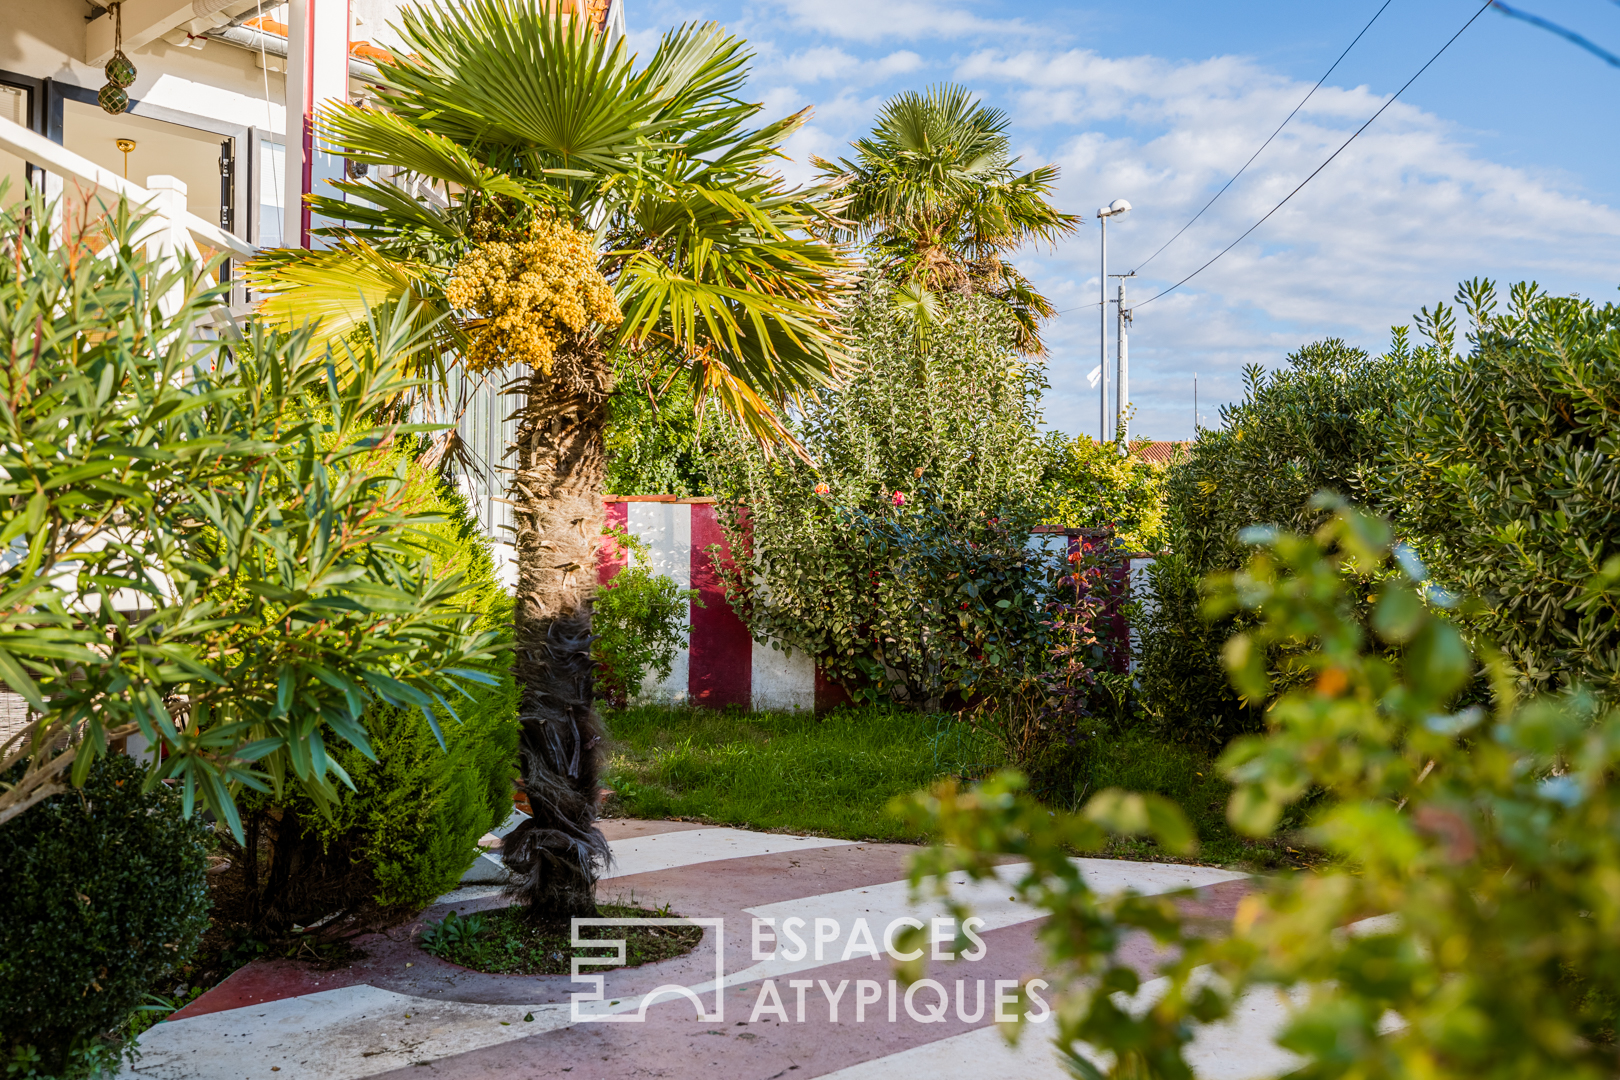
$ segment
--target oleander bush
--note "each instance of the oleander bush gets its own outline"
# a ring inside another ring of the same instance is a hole
[[[257,321],[223,334],[213,322],[230,289],[194,258],[155,263],[142,244],[143,213],[120,200],[101,217],[68,214],[61,229],[36,227],[54,213],[35,192],[0,213],[0,411],[0,543],[14,553],[0,567],[0,681],[31,704],[36,718],[0,751],[0,769],[23,768],[0,785],[0,830],[40,800],[81,783],[114,742],[136,734],[162,752],[149,756],[148,780],[179,779],[188,811],[197,800],[237,831],[236,794],[275,787],[330,804],[343,782],[330,768],[338,746],[369,753],[362,714],[377,703],[449,716],[443,691],[492,683],[497,634],[477,627],[463,580],[418,540],[434,523],[408,510],[404,463],[389,445],[412,430],[386,421],[417,384],[409,372],[424,344],[407,311],[367,320],[349,342],[367,341],[364,352],[316,350],[309,328],[278,335]]]
[[[1259,730],[1261,702],[1250,702],[1228,684],[1219,662],[1220,644],[1244,627],[1247,616],[1236,612],[1211,625],[1202,616],[1199,582],[1209,574],[1235,570],[1249,557],[1241,537],[1242,530],[1259,524],[1310,532],[1326,515],[1310,501],[1317,491],[1326,489],[1365,503],[1374,488],[1385,437],[1381,423],[1422,371],[1422,362],[1398,340],[1397,347],[1379,358],[1332,338],[1291,353],[1285,367],[1268,373],[1256,366],[1246,368],[1244,400],[1221,409],[1222,427],[1203,430],[1165,478],[1167,554],[1147,570],[1156,598],[1137,612],[1134,620],[1142,642],[1139,701],[1143,718],[1162,734],[1222,744],[1238,733]]]
[[[207,826],[197,817],[183,816],[180,793],[163,784],[144,784],[144,770],[130,757],[115,753],[98,758],[79,787],[35,803],[0,831],[0,1074],[77,1080],[116,1065],[123,1047],[123,1031],[157,979],[189,958],[207,925],[209,905],[205,878]],[[13,783],[21,769],[14,766],[4,778]]]
[[[1466,356],[1453,353],[1450,311],[1440,304],[1426,320],[1438,354],[1429,377],[1395,403],[1383,425],[1386,444],[1378,469],[1379,493],[1405,539],[1421,553],[1438,583],[1481,600],[1484,608],[1464,625],[1472,632],[1497,643],[1513,665],[1524,692],[1556,691],[1582,684],[1612,699],[1620,692],[1620,404],[1620,305],[1547,295],[1530,282],[1513,286],[1507,310],[1498,310],[1494,284],[1477,278],[1459,288],[1456,300],[1472,319]]]
[[[421,713],[376,702],[362,716],[373,754],[342,746],[327,751],[350,779],[326,810],[295,789],[244,795],[246,842],[235,852],[248,910],[231,913],[256,931],[283,935],[293,927],[320,924],[324,936],[344,936],[398,921],[453,888],[478,855],[477,840],[511,815],[518,739],[516,687],[509,673],[492,686],[474,688],[457,702],[457,720],[441,720],[437,734]],[[418,460],[418,444],[408,444],[376,460],[373,469],[404,476],[401,492],[408,510],[426,519],[410,542],[446,572],[465,579],[464,601],[478,616],[478,628],[510,637],[512,600],[497,583],[490,545],[461,494]]]

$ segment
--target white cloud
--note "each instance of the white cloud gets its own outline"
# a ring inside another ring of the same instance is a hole
[[[873,42],[889,38],[908,40],[973,37],[1005,38],[1011,36],[1031,36],[1039,32],[1021,19],[987,19],[975,14],[964,5],[934,0],[888,0],[874,3],[869,0],[775,0],[797,26],[847,40]]]
[[[1184,436],[1191,427],[1191,372],[1199,369],[1206,424],[1216,420],[1210,402],[1236,396],[1243,363],[1277,364],[1288,351],[1316,338],[1339,335],[1374,350],[1421,305],[1449,296],[1457,280],[1479,273],[1504,278],[1536,277],[1555,290],[1609,295],[1620,278],[1620,212],[1572,194],[1557,180],[1481,158],[1452,124],[1398,101],[1281,211],[1182,290],[1138,310],[1132,341],[1132,396],[1142,410],[1137,429]],[[1120,196],[1130,199],[1136,211],[1109,227],[1110,272],[1128,269],[1168,239],[1252,153],[1309,88],[1233,56],[1180,65],[1152,57],[1106,58],[1087,51],[978,52],[959,63],[956,76],[978,89],[1003,88],[1020,136],[1059,136],[1055,147],[1025,149],[1025,161],[1056,160],[1063,169],[1057,204],[1085,214],[1089,224],[1054,254],[1032,253],[1019,261],[1061,307],[1096,303],[1097,250],[1094,208]],[[1268,211],[1338,147],[1385,100],[1367,89],[1324,87],[1237,183],[1130,287],[1139,303],[1202,264]],[[1084,393],[1084,373],[1096,364],[1096,308],[1057,319],[1048,332],[1054,355],[1049,421],[1070,431],[1095,431],[1095,396]]]
[[[839,48],[820,46],[803,51],[772,64],[768,74],[801,83],[810,83],[835,80],[847,84],[867,85],[917,70],[922,64],[922,59],[917,53],[907,50],[896,51],[874,60],[861,60]]]

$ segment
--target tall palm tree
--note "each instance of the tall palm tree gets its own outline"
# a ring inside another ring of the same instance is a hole
[[[834,378],[840,357],[834,324],[847,263],[835,244],[814,238],[838,223],[831,187],[789,188],[769,169],[785,139],[807,119],[807,110],[755,129],[747,126],[762,107],[740,99],[748,57],[742,42],[713,24],[685,26],[666,35],[644,65],[576,19],[551,13],[543,0],[471,0],[405,10],[398,29],[412,55],[380,66],[375,107],[341,105],[323,116],[324,136],[351,162],[379,174],[334,184],[348,199],[311,198],[315,213],[341,221],[324,250],[273,252],[252,269],[253,287],[267,290],[266,315],[294,323],[318,319],[324,336],[346,337],[371,308],[405,303],[439,335],[442,357],[479,367],[527,361],[510,388],[521,400],[510,478],[518,568],[514,671],[521,689],[521,770],[533,817],[505,840],[517,897],[544,919],[594,913],[594,884],[608,848],[595,820],[602,724],[594,708],[590,646],[595,544],[603,521],[604,431],[614,349],[628,349],[666,372],[691,371],[702,400],[728,411],[763,441],[786,438],[781,409]],[[546,318],[518,309],[494,310],[520,290],[540,304],[553,288],[574,297]],[[594,265],[577,267],[582,242]]]
[[[854,142],[855,159],[814,159],[824,178],[845,187],[850,197],[844,238],[867,242],[875,264],[900,283],[899,297],[922,317],[933,308],[931,294],[946,289],[986,292],[1003,300],[1018,323],[1018,347],[1037,356],[1045,353],[1039,334],[1040,321],[1055,314],[1051,304],[1003,256],[1031,241],[1053,242],[1078,228],[1080,217],[1056,210],[1048,201],[1060,173],[1054,164],[1019,174],[1017,158],[1009,158],[1008,117],[1003,111],[982,105],[962,86],[948,85],[898,95],[886,102],[871,135]]]

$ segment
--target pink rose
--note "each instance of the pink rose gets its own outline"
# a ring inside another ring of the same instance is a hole
[[[904,495],[899,491],[897,490],[893,492],[891,500],[893,506],[898,507],[904,504],[906,500]]]

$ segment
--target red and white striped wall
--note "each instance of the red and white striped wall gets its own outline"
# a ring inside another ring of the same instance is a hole
[[[664,496],[614,496],[605,501],[606,524],[624,529],[647,547],[653,572],[666,575],[684,589],[695,589],[702,604],[690,607],[691,633],[686,647],[678,652],[669,676],[659,681],[649,675],[636,700],[642,703],[692,704],[715,709],[735,705],[748,709],[812,709],[823,711],[850,700],[844,688],[823,678],[810,657],[798,649],[791,653],[754,640],[726,600],[724,587],[714,570],[709,548],[717,545],[724,560],[730,551],[719,525],[713,499]],[[1137,634],[1124,623],[1123,602],[1131,593],[1150,594],[1145,570],[1152,557],[1131,554],[1116,577],[1111,617],[1119,634],[1129,635],[1131,655],[1138,650]],[[1075,543],[1089,530],[1042,528],[1030,540],[1031,546],[1056,551]],[[624,552],[605,544],[598,558],[598,582],[607,583],[624,565]],[[1122,651],[1117,660],[1121,671],[1135,660]]]
[[[682,499],[666,496],[609,497],[605,506],[607,525],[620,527],[647,546],[653,571],[671,577],[682,589],[695,589],[702,604],[690,606],[691,634],[686,648],[679,651],[669,676],[661,681],[648,677],[637,700],[718,708],[734,705],[750,709],[826,709],[849,699],[841,687],[820,677],[811,658],[800,650],[788,653],[756,641],[726,601],[724,590],[707,549],[718,544],[724,559],[730,552],[718,522],[713,498]],[[599,582],[606,584],[624,564],[624,555],[607,544],[598,559]]]

